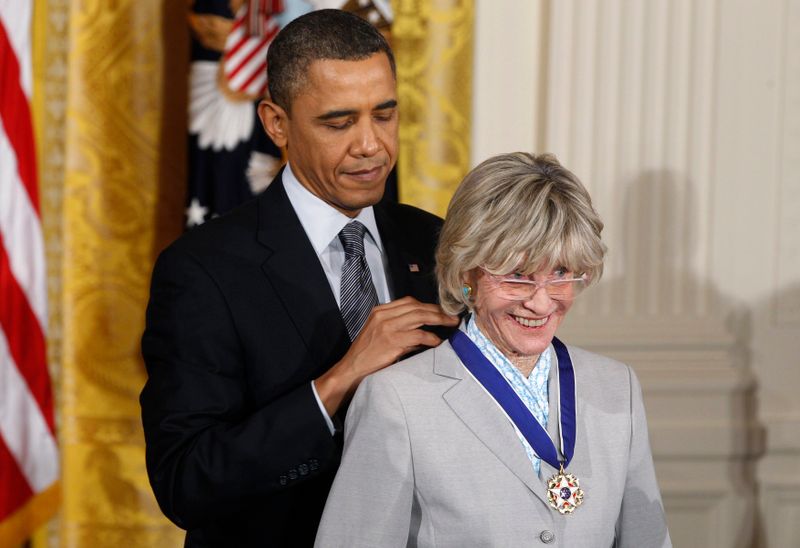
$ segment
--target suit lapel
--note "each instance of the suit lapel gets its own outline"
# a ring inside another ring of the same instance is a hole
[[[462,379],[443,394],[443,398],[458,417],[483,444],[543,502],[547,502],[545,497],[546,489],[545,484],[537,477],[513,427],[494,401],[464,368],[447,342],[436,349],[435,373],[444,376]]]
[[[406,232],[402,231],[383,204],[374,205],[375,216],[384,249],[386,253],[390,280],[390,286],[393,300],[407,295],[412,295],[425,302],[434,302],[436,297],[430,290],[431,285],[430,280],[433,275],[433,266],[428,264],[426,259],[418,254],[415,250],[418,246],[412,245]]]
[[[307,349],[321,358],[317,363],[331,363],[338,360],[349,348],[350,342],[343,319],[319,260],[284,190],[281,171],[258,199],[258,218],[257,239],[270,253],[261,268],[283,304],[286,312],[305,342]],[[374,209],[376,220],[386,255],[392,299],[412,294],[423,302],[435,302],[436,298],[433,282],[433,266],[415,251],[419,247],[397,224],[393,216],[384,205],[376,205]]]
[[[338,359],[347,349],[350,343],[342,317],[319,260],[288,199],[279,173],[275,179],[259,198],[257,240],[271,252],[261,267],[266,276],[265,283],[271,284],[296,328],[301,335],[309,351],[322,356]],[[326,359],[318,363],[332,363]]]

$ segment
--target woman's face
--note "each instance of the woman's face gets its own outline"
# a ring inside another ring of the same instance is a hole
[[[475,269],[469,273],[468,280],[473,289],[473,306],[474,316],[480,329],[509,360],[540,355],[551,342],[558,327],[572,304],[573,299],[557,300],[550,297],[546,289],[540,287],[528,300],[510,300],[501,288],[499,280],[480,269]],[[565,275],[570,278],[572,273],[564,273],[563,270],[555,269],[547,272],[537,272],[532,278],[538,281]]]

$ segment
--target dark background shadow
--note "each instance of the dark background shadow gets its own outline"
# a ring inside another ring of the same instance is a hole
[[[163,2],[162,8],[161,51],[163,55],[162,98],[160,140],[161,145],[158,172],[158,200],[155,213],[155,225],[156,229],[153,252],[153,261],[163,248],[182,233],[184,221],[184,204],[186,197],[187,165],[188,91],[188,82],[190,51],[189,27],[187,21],[187,4],[183,2]]]
[[[797,531],[797,524],[787,524],[796,515],[792,508],[796,507],[797,488],[789,482],[788,486],[785,477],[781,474],[782,464],[790,463],[789,468],[794,470],[798,455],[797,439],[800,438],[800,433],[796,433],[795,440],[775,440],[770,447],[767,455],[759,465],[758,495],[761,504],[757,514],[755,544],[758,548],[780,548],[774,536],[782,536],[773,532],[778,528],[794,527]],[[790,339],[797,334],[797,325],[800,318],[800,282],[777,288],[777,290],[759,301],[760,305],[753,310],[752,320],[747,327],[753,333],[756,328],[767,331],[761,335],[760,347],[775,345],[785,348],[791,346],[800,351],[800,341]],[[798,351],[791,360],[780,364],[781,368],[794,372],[800,360]],[[755,400],[756,405],[770,395],[759,392]],[[775,383],[793,382],[783,378],[771,379]],[[794,386],[794,394],[800,392],[800,386]],[[789,506],[783,503],[788,500],[793,501]],[[762,359],[771,359],[773,356],[763,356]]]

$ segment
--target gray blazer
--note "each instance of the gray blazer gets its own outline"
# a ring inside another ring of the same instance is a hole
[[[509,547],[547,545],[569,547],[654,547],[671,546],[651,455],[640,385],[633,371],[622,363],[573,347],[568,347],[574,365],[578,398],[576,453],[567,471],[576,475],[584,492],[584,503],[570,515],[561,515],[547,504],[546,480],[557,471],[544,462],[538,478],[513,427],[486,392],[465,369],[447,341],[439,346],[370,376],[360,385],[347,414],[343,460],[326,505],[315,546],[322,547]],[[549,435],[558,441],[557,368],[551,367]]]

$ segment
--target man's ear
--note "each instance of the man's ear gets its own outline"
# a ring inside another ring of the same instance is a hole
[[[271,139],[278,147],[282,148],[286,147],[288,140],[288,115],[284,109],[275,103],[265,99],[260,102],[258,106],[258,114],[265,131]]]

